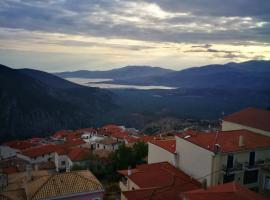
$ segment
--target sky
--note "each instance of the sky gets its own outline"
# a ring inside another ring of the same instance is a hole
[[[218,63],[239,62],[250,60],[270,60],[270,0],[136,0],[0,0],[0,63],[16,68],[33,68],[50,72],[65,71],[72,71],[80,69],[93,70],[105,70],[122,67],[128,65],[150,65],[179,70],[189,67]]]

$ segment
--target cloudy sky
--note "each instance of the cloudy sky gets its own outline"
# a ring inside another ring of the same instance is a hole
[[[143,0],[34,0],[0,0],[0,63],[17,68],[27,67],[50,71],[58,71],[82,69],[97,70],[109,69],[129,65],[145,65],[160,66],[175,69],[182,69],[186,67],[217,63],[224,63],[233,61],[238,62],[254,59],[270,60],[270,0]]]

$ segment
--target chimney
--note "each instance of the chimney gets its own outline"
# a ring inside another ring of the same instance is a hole
[[[244,145],[244,139],[243,135],[240,135],[239,138],[239,147],[243,147]]]
[[[132,174],[131,167],[128,167],[128,176],[130,176]]]
[[[207,188],[207,179],[203,179],[202,182],[202,187],[205,191]]]

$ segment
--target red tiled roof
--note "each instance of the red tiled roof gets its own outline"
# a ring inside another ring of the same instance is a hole
[[[10,174],[18,172],[17,168],[15,167],[7,167],[9,168],[4,168],[3,167],[2,172],[6,174]]]
[[[129,135],[129,133],[125,132],[116,131],[114,132],[115,131],[111,132],[111,136],[119,139],[124,139],[128,137]]]
[[[122,131],[123,129],[119,126],[111,124],[107,125],[106,125],[101,128],[103,130],[104,130],[109,133],[117,131]]]
[[[68,153],[68,158],[69,156],[70,160],[74,161],[78,161],[85,160],[89,154],[90,153],[89,149],[83,148],[72,148]]]
[[[195,180],[192,180],[191,177],[186,174],[180,170],[179,170],[167,162],[162,162],[160,163],[146,164],[138,165],[135,170],[134,168],[133,170],[134,174],[133,172],[128,178],[141,188],[160,187],[164,187],[170,185],[174,182],[174,177],[178,178],[181,182],[186,184],[185,188],[193,189],[197,189],[200,187],[200,183]],[[123,174],[121,175],[126,175],[128,170],[119,170],[118,173]]]
[[[66,135],[72,132],[71,130],[61,130],[56,132],[53,134],[54,139],[55,138],[59,138],[66,137]]]
[[[176,140],[154,140],[150,141],[150,143],[155,144],[155,145],[160,147],[164,149],[169,152],[174,153],[175,153],[176,149]]]
[[[164,199],[177,200],[181,200],[179,195],[183,192],[201,188],[201,184],[183,172],[177,169],[165,161],[161,163],[147,164],[137,166],[137,168],[133,170],[131,174],[128,178],[141,188],[137,190],[123,192],[124,196],[129,200],[159,200]],[[118,173],[125,175],[127,174],[127,170],[122,170]]]
[[[205,133],[199,132],[195,135],[191,135],[184,133],[180,135],[176,135],[179,137],[185,140],[197,145],[210,151],[214,151],[214,147],[215,143],[220,145],[220,150],[222,153],[240,151],[253,149],[258,148],[262,148],[266,147],[270,148],[270,137],[260,134],[245,130],[235,130],[233,131],[225,131],[213,132]],[[244,141],[244,146],[240,147],[239,144],[239,137],[242,136]]]
[[[15,149],[22,150],[29,148],[35,145],[30,141],[25,140],[19,141],[20,140],[16,140],[14,141],[9,141],[3,144],[5,145]]]
[[[76,132],[70,132],[72,133],[68,133],[65,137],[67,142],[68,141],[75,140],[75,139],[79,139],[80,137],[80,133]]]
[[[28,149],[22,151],[22,154],[32,158],[39,156],[45,155],[51,153],[58,152],[56,153],[62,154],[65,150],[59,145],[48,144],[46,145],[41,145],[37,147],[28,148]]]
[[[240,200],[266,200],[267,198],[259,194],[252,191],[251,191],[245,187],[233,182],[229,183],[227,183],[222,185],[218,185],[213,187],[207,188],[207,190],[199,189],[200,190],[195,190],[184,193],[180,196],[185,197],[189,200]]]
[[[65,144],[69,146],[78,146],[86,143],[84,140],[80,139],[75,139],[71,140],[68,140]]]
[[[158,138],[155,136],[149,136],[145,135],[147,136],[143,136],[139,138],[139,141],[144,142],[146,143],[156,139]]]
[[[139,138],[131,137],[133,136],[129,136],[124,139],[129,143],[134,143],[139,141]]]
[[[248,108],[232,114],[224,117],[224,121],[227,121],[244,125],[255,128],[267,131],[270,131],[270,111],[266,110],[259,109],[253,108]]]

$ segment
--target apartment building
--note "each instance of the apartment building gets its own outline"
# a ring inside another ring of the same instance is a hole
[[[193,177],[198,178],[205,177],[208,186],[210,186],[235,181],[249,188],[256,190],[264,186],[259,184],[259,176],[263,176],[261,167],[270,163],[270,137],[246,130],[237,130],[233,131],[226,131],[203,133],[186,133],[176,136],[177,167]]]

